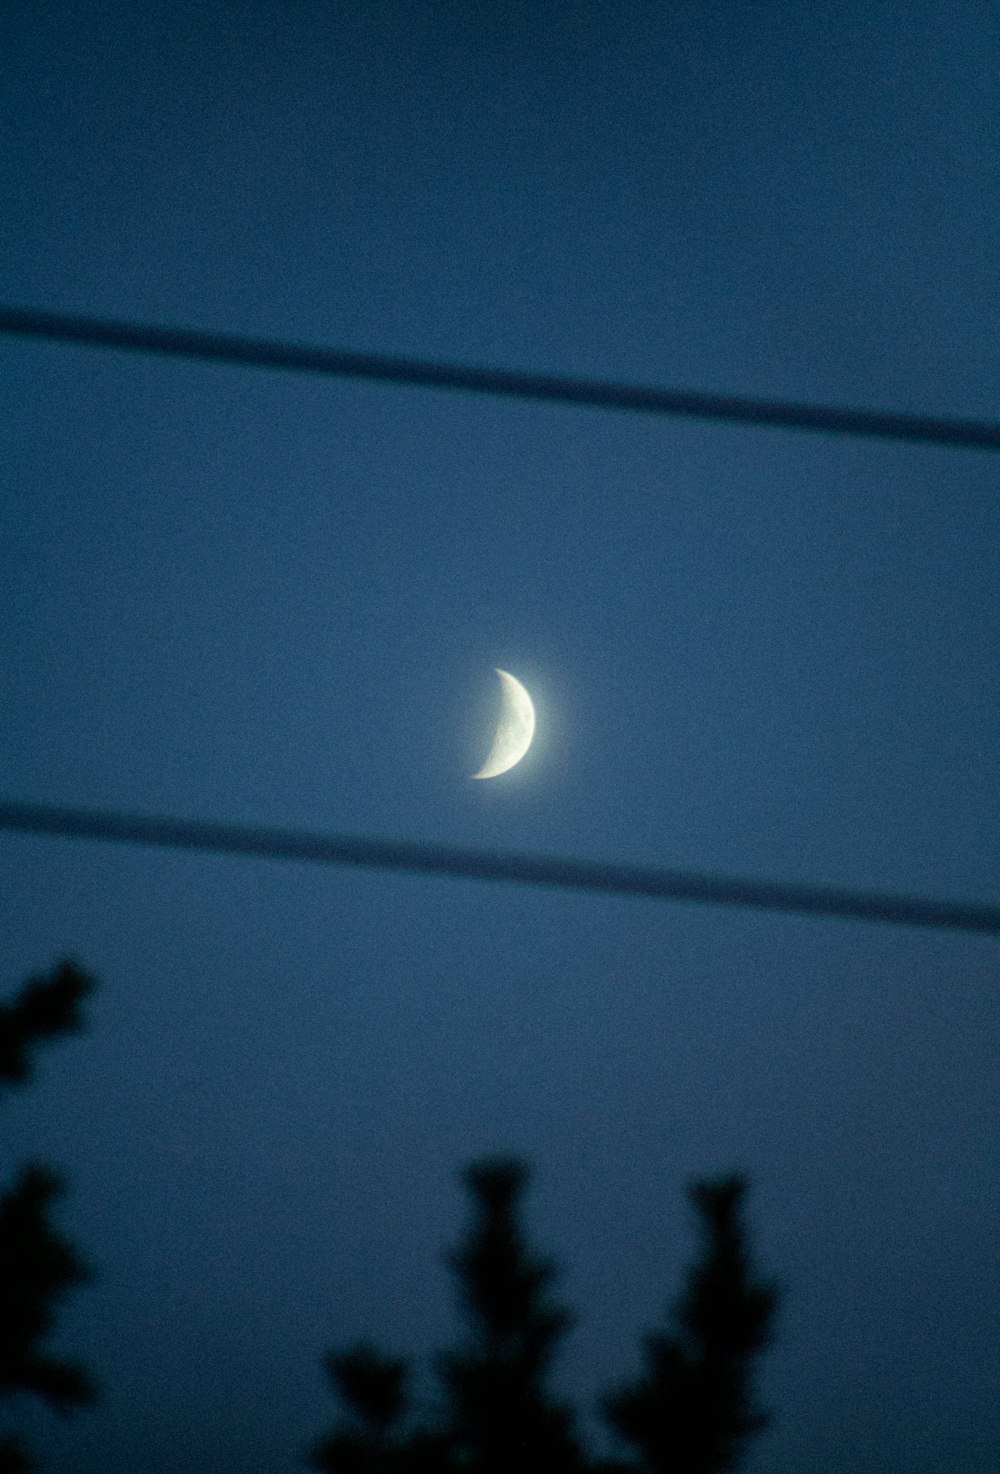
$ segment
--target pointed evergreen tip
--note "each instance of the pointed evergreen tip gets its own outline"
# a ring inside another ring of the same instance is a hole
[[[493,1209],[515,1201],[527,1183],[530,1175],[527,1165],[515,1158],[498,1156],[471,1163],[462,1173],[462,1178],[470,1192],[483,1204]]]

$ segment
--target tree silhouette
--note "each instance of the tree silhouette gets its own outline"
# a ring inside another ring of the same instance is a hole
[[[694,1185],[691,1192],[704,1238],[703,1255],[689,1274],[687,1288],[675,1311],[676,1329],[673,1334],[655,1333],[646,1338],[646,1369],[643,1377],[604,1400],[605,1417],[620,1438],[639,1452],[641,1469],[652,1474],[713,1474],[736,1467],[748,1437],[762,1429],[767,1419],[755,1407],[752,1392],[753,1360],[766,1343],[777,1299],[776,1286],[753,1277],[740,1211],[747,1184],[738,1176]]]
[[[92,1380],[80,1364],[47,1354],[43,1346],[53,1327],[58,1304],[70,1288],[90,1277],[72,1245],[52,1225],[49,1213],[63,1189],[60,1178],[43,1165],[26,1164],[0,1199],[0,1396],[8,1398],[21,1392],[35,1395],[63,1414],[92,1401],[96,1394]],[[79,1031],[83,1025],[81,1003],[93,987],[91,979],[73,963],[62,963],[49,976],[30,979],[10,1003],[0,1005],[0,1085],[20,1086],[32,1079],[35,1049],[40,1043]],[[18,1439],[0,1435],[0,1472],[14,1474],[36,1467]]]
[[[550,1395],[545,1382],[559,1340],[571,1324],[569,1314],[550,1298],[553,1267],[528,1251],[518,1212],[528,1171],[515,1160],[489,1160],[471,1165],[463,1175],[473,1210],[467,1238],[447,1260],[455,1275],[468,1334],[459,1349],[436,1358],[442,1398],[431,1422],[414,1421],[407,1387],[408,1365],[364,1343],[326,1358],[326,1368],[345,1416],[330,1435],[309,1452],[308,1463],[327,1474],[502,1474],[521,1468],[555,1474],[709,1474],[734,1467],[749,1437],[765,1424],[753,1401],[753,1362],[765,1343],[776,1300],[775,1288],[754,1277],[741,1212],[745,1184],[739,1177],[695,1184],[691,1192],[705,1241],[677,1310],[677,1332],[647,1337],[645,1374],[604,1401],[605,1420],[632,1452],[626,1459],[600,1459],[588,1454],[576,1434],[572,1410]]]
[[[381,1356],[373,1347],[362,1344],[342,1354],[330,1354],[326,1360],[327,1371],[347,1412],[347,1422],[314,1450],[312,1462],[321,1470],[343,1471],[347,1474],[371,1474],[402,1467],[404,1446],[400,1431],[406,1405],[405,1388],[407,1369],[404,1362]]]
[[[572,1429],[573,1413],[545,1392],[545,1379],[558,1342],[572,1323],[569,1313],[546,1297],[554,1275],[552,1265],[529,1255],[516,1212],[527,1177],[526,1168],[512,1160],[470,1165],[464,1177],[475,1207],[467,1244],[450,1257],[471,1334],[462,1351],[441,1357],[439,1369],[446,1390],[448,1425],[458,1466],[480,1474],[503,1474],[522,1463],[528,1451],[538,1467],[556,1474],[581,1469],[581,1451]]]

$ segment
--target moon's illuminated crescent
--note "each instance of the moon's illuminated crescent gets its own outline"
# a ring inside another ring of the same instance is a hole
[[[535,731],[535,712],[530,696],[522,684],[507,672],[497,668],[502,688],[502,707],[498,724],[491,748],[484,764],[472,777],[476,779],[492,778],[506,772],[522,759],[530,747]]]

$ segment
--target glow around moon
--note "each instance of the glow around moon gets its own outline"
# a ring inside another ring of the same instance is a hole
[[[529,693],[518,680],[507,672],[497,668],[502,688],[502,706],[498,724],[489,753],[482,767],[473,776],[476,780],[495,777],[509,770],[523,758],[532,743],[535,730],[535,712]]]

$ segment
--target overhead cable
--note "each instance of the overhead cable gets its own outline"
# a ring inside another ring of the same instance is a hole
[[[982,450],[1000,451],[1000,424],[954,418],[817,405],[633,385],[556,375],[530,373],[286,343],[233,335],[161,327],[0,306],[0,333],[65,343],[296,372],[592,408],[675,416],[755,426],[827,433]]]
[[[0,803],[0,830],[278,860],[345,866],[668,900],[1000,935],[1000,907],[836,888],[715,876],[677,870],[623,865],[364,838],[17,803]]]

